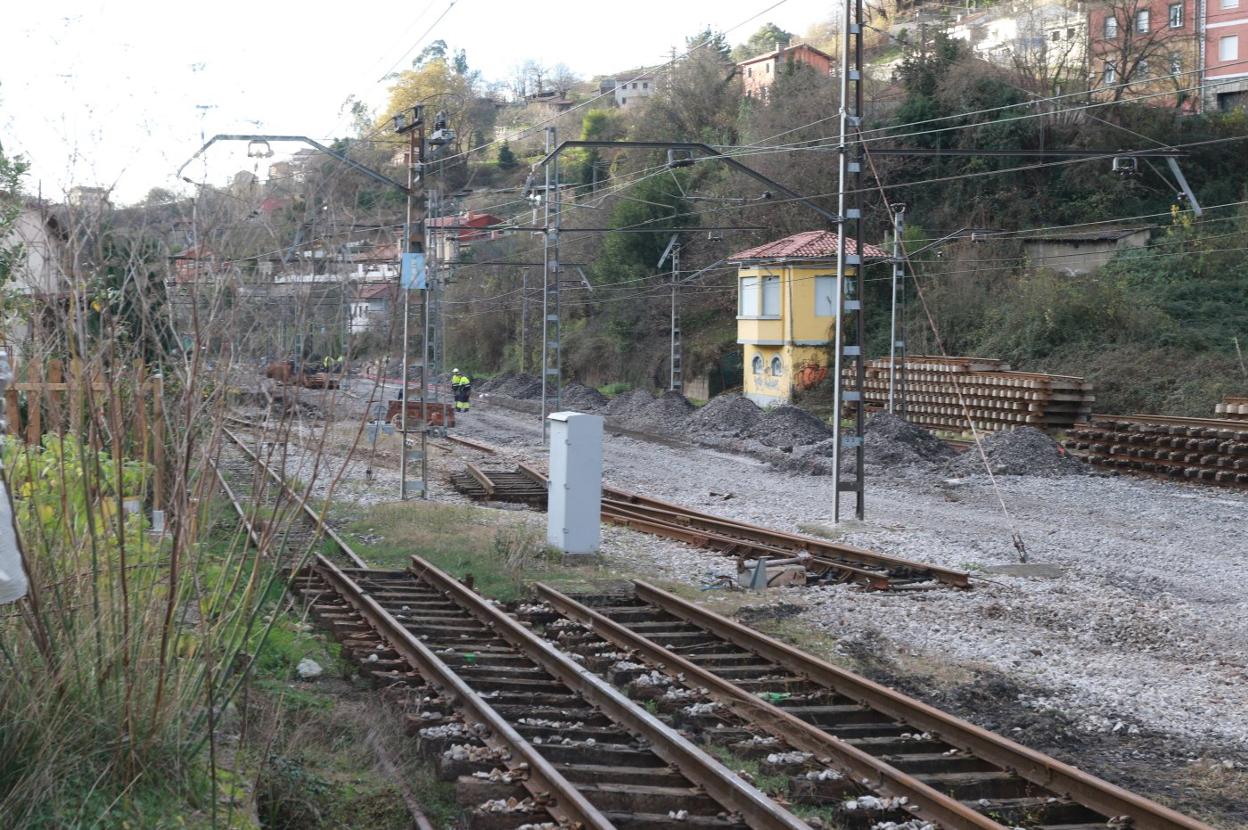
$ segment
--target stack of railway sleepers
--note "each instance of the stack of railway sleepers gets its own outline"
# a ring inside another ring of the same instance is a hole
[[[1248,490],[1248,421],[1226,419],[1195,419],[1145,415],[1131,416],[1099,416],[1087,423],[1076,425],[1065,444],[1070,453],[1094,465],[1137,474],[1200,482]]]
[[[1093,401],[1092,385],[1080,377],[1013,371],[1003,361],[983,358],[910,355],[904,360],[907,420],[930,429],[960,432],[968,429],[967,414],[978,430],[997,431],[1028,425],[1050,431],[1067,430],[1090,415]],[[889,385],[889,360],[879,359],[867,362],[863,399],[870,412],[887,406]],[[850,383],[850,374],[846,372],[846,384]]]
[[[1248,396],[1226,396],[1222,403],[1215,405],[1215,413],[1218,418],[1230,420],[1248,421]]]

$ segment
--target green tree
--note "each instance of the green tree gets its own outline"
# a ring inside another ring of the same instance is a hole
[[[768,22],[761,27],[744,43],[737,46],[732,52],[732,56],[735,60],[740,61],[775,50],[778,43],[787,47],[792,41],[793,35],[777,26],[773,22]]]
[[[508,142],[505,139],[499,147],[497,155],[497,162],[500,169],[507,171],[514,169],[519,163],[514,153],[511,149]]]
[[[6,285],[11,278],[14,269],[22,254],[20,245],[9,245],[7,242],[10,230],[20,214],[22,206],[21,187],[21,180],[28,167],[22,157],[8,158],[0,144],[0,287]]]

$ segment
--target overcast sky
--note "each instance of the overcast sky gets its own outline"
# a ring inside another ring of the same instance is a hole
[[[661,62],[689,35],[707,25],[727,31],[730,43],[740,43],[767,20],[798,33],[838,12],[836,3],[823,0],[677,0],[551,0],[527,4],[512,0],[375,0],[369,3],[285,2],[278,0],[217,0],[211,3],[180,3],[167,0],[27,0],[0,8],[4,45],[0,52],[0,141],[8,154],[23,153],[33,165],[27,188],[57,199],[72,185],[114,186],[114,200],[124,204],[140,199],[154,186],[178,188],[172,173],[201,145],[200,133],[253,132],[305,134],[320,139],[348,134],[341,104],[353,93],[378,107],[386,97],[385,73],[406,67],[423,46],[436,38],[468,51],[469,62],[489,79],[505,79],[511,67],[530,58],[549,64],[564,62],[584,78]],[[221,185],[232,172],[256,167],[240,143],[210,150],[207,181]],[[206,169],[197,163],[191,174],[199,181]]]

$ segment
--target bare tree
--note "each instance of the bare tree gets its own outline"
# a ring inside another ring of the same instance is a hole
[[[1195,46],[1194,21],[1185,19],[1186,4],[1178,4],[1168,8],[1169,14],[1178,16],[1159,19],[1161,11],[1146,0],[1113,0],[1090,15],[1091,70],[1093,90],[1116,102],[1128,94],[1175,91],[1177,105],[1184,100],[1185,74],[1195,68]]]
[[[528,87],[528,95],[541,95],[546,91],[545,86],[550,73],[549,69],[536,60],[530,59],[524,63],[523,67]]]
[[[561,62],[556,64],[550,71],[550,81],[553,88],[558,92],[560,97],[566,97],[571,89],[579,80],[578,76],[565,64]]]

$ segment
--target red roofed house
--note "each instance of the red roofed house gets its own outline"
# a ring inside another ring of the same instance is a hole
[[[821,75],[829,75],[832,69],[832,56],[808,44],[798,44],[787,48],[777,43],[777,49],[767,53],[750,58],[737,64],[737,69],[743,81],[744,94],[748,97],[756,97],[765,98],[776,78],[786,65],[801,64],[809,66]]]
[[[795,389],[805,388],[826,375],[836,316],[836,265],[839,236],[827,231],[808,231],[733,254],[728,260],[739,265],[738,343],[744,347],[743,393],[761,407],[789,402]],[[847,240],[846,261],[847,273],[853,274],[861,263],[852,240]],[[866,245],[863,253],[867,260],[888,258],[886,253],[876,246]]]
[[[435,250],[439,259],[444,262],[454,262],[458,260],[460,248],[469,247],[473,241],[500,238],[503,232],[499,230],[489,230],[489,228],[503,224],[504,220],[494,214],[470,212],[461,215],[428,219],[426,224],[431,228],[455,228],[459,229],[436,234]]]

